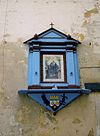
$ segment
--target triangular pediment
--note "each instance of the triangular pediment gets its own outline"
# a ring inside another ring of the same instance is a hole
[[[51,32],[47,34],[43,37],[49,38],[50,37],[54,38],[53,37],[59,38],[57,37],[61,38],[62,37],[54,32]]]
[[[60,42],[58,43],[63,42],[76,42],[76,44],[79,43],[80,45],[80,42],[74,39],[69,35],[67,35],[58,30],[54,28],[51,28],[39,34],[35,34],[34,37],[24,42],[24,44],[30,43],[43,42]]]
[[[39,38],[58,38],[58,39],[60,38],[63,39],[61,38],[65,39],[68,37],[62,34],[56,30],[54,29],[50,29],[52,30],[48,30],[48,31],[43,33],[39,35]]]

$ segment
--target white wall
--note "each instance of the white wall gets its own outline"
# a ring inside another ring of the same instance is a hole
[[[27,97],[23,96],[19,96],[17,93],[18,89],[27,88],[27,48],[23,44],[24,41],[32,37],[35,33],[39,33],[49,28],[52,21],[55,25],[53,26],[66,34],[71,34],[75,38],[81,41],[82,43],[78,48],[79,63],[81,84],[83,86],[85,82],[100,82],[100,36],[99,32],[100,28],[100,1],[98,0],[41,0],[0,0],[0,135],[3,136],[66,136],[91,136],[100,135],[100,121],[99,114],[100,116],[99,99],[99,93],[92,93],[87,96],[83,96],[79,98],[68,106],[61,110],[55,117],[49,112]]]

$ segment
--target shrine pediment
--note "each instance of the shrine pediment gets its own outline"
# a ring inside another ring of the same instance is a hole
[[[34,37],[24,42],[26,44],[36,43],[43,42],[60,42],[58,43],[72,42],[78,44],[79,44],[81,43],[77,40],[73,38],[69,35],[67,35],[58,30],[54,28],[51,28],[39,34],[35,34]]]
[[[67,35],[63,34],[59,31],[53,28],[52,28],[48,29],[48,30],[44,32],[39,34],[39,38],[53,38],[60,39],[58,38],[63,39],[67,39]]]
[[[65,38],[52,31],[48,33],[41,38],[51,38],[49,37],[54,38]]]

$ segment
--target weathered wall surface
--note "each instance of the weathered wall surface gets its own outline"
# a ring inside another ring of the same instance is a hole
[[[36,33],[39,33],[49,28],[50,21],[54,23],[56,28],[62,31],[67,34],[71,34],[75,38],[81,41],[83,43],[78,48],[79,61],[80,73],[81,85],[83,86],[85,82],[100,82],[100,37],[99,33],[100,29],[100,0],[83,0],[85,1],[77,0],[50,0],[52,1],[44,0],[0,0],[0,136],[63,136],[100,136],[100,93],[92,93],[87,96],[82,96],[76,100],[68,106],[63,109],[55,116],[54,116],[49,112],[44,109],[35,102],[25,96],[20,96],[16,93],[18,89],[27,88],[27,48],[21,43],[31,37]]]

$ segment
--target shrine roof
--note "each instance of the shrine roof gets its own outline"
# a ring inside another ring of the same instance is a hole
[[[39,34],[35,34],[33,37],[23,43],[25,44],[36,43],[43,42],[47,42],[45,43],[50,42],[62,42],[60,43],[67,42],[73,42],[74,43],[75,42],[77,44],[81,44],[81,42],[71,37],[71,35],[67,35],[58,30],[54,28],[51,28]]]

